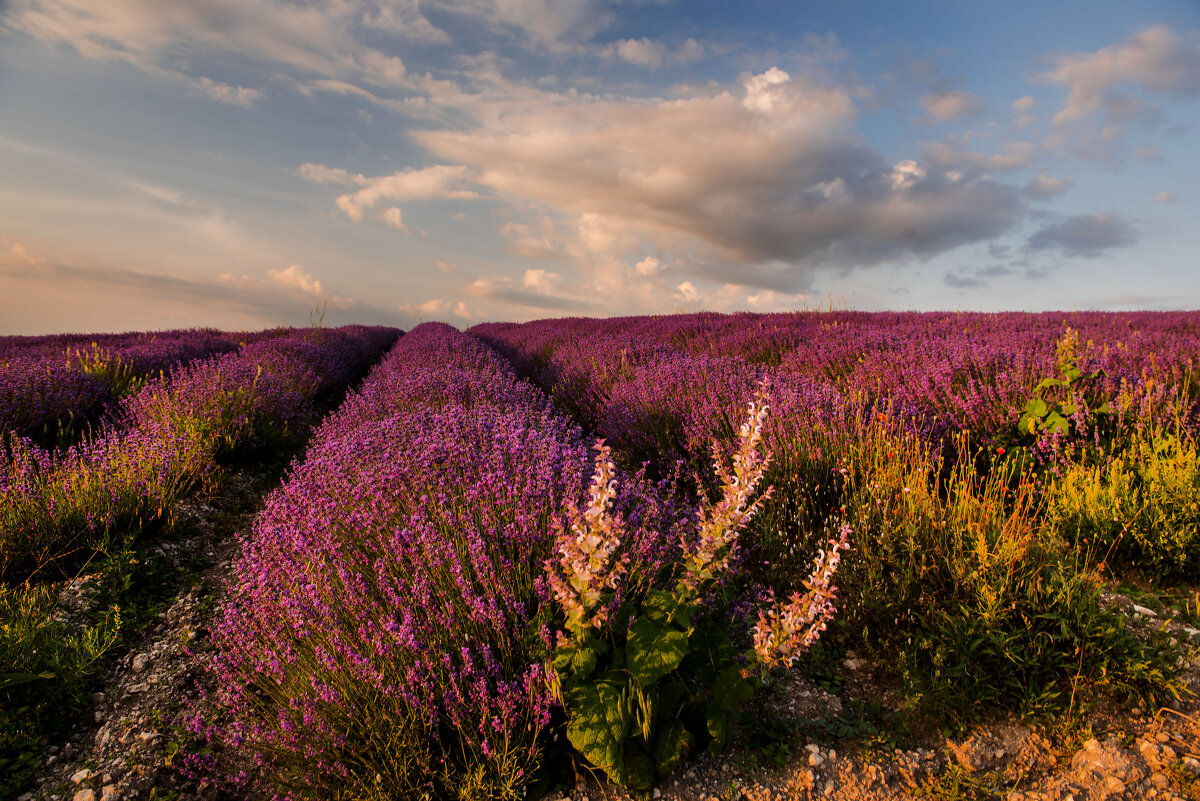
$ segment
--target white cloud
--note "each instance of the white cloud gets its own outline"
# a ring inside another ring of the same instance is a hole
[[[675,299],[685,303],[695,302],[699,297],[699,293],[694,284],[690,281],[683,281],[677,286],[676,291],[672,296]]]
[[[1169,204],[1178,202],[1179,198],[1175,194],[1168,192],[1161,192],[1152,197],[1152,201],[1158,203],[1165,203]]]
[[[298,167],[297,172],[303,180],[315,183],[335,183],[347,185],[367,185],[371,180],[360,174],[351,174],[342,168],[331,168],[321,164],[307,163]]]
[[[396,207],[391,207],[383,213],[382,218],[386,224],[403,232],[409,234],[409,230],[403,221],[402,212],[400,208]]]
[[[306,294],[319,297],[325,294],[320,281],[315,279],[309,274],[304,272],[299,264],[293,264],[283,270],[268,270],[268,276],[279,285],[296,289]]]
[[[959,90],[943,90],[925,94],[919,97],[918,101],[927,113],[929,122],[940,123],[978,113],[983,107],[983,103],[978,97],[971,93]]]
[[[581,312],[596,309],[595,304],[581,296],[578,287],[568,286],[559,274],[537,269],[525,270],[520,284],[507,276],[480,277],[459,289],[464,293],[480,300],[499,301],[509,306],[515,306],[527,310],[560,312],[564,311]]]
[[[343,183],[349,182],[364,187],[356,192],[338,197],[336,204],[347,216],[356,221],[361,221],[364,210],[371,207],[380,200],[404,200],[430,198],[475,199],[479,197],[478,192],[465,188],[468,172],[466,166],[436,165],[423,169],[398,172],[391,175],[368,179],[361,176],[351,176],[340,170],[334,170],[318,165],[303,165],[312,168],[309,173],[314,175],[327,176],[324,180],[336,180]]]
[[[747,295],[746,299],[749,309],[760,312],[775,312],[807,308],[810,299],[809,295],[803,293],[795,294],[782,293],[771,290],[763,290],[756,293]]]
[[[648,277],[656,275],[666,269],[666,265],[662,261],[655,257],[648,257],[638,262],[635,266],[635,271],[638,275]]]
[[[661,42],[655,41],[645,38],[640,39],[626,39],[613,44],[613,50],[617,56],[628,63],[649,68],[657,68],[662,66],[667,56],[667,47]]]
[[[499,232],[509,242],[508,251],[526,259],[540,259],[561,258],[567,255],[566,248],[569,234],[561,228],[555,220],[547,215],[537,220],[526,223],[506,223],[500,227]]]
[[[408,315],[424,319],[443,317],[451,311],[451,302],[443,299],[432,299],[420,304],[399,304],[398,310]]]

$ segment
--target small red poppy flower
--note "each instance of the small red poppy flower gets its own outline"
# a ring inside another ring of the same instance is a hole
[[[996,450],[997,455],[1000,456],[1004,455],[1005,451],[1006,450],[1002,447],[998,447]]]

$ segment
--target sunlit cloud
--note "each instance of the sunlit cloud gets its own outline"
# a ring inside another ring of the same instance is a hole
[[[314,182],[332,182],[363,186],[358,191],[338,197],[336,204],[351,220],[361,221],[365,210],[382,200],[401,201],[415,199],[442,198],[466,200],[479,198],[479,192],[466,188],[468,168],[458,165],[438,165],[418,170],[409,170],[375,178],[366,178],[360,175],[351,175],[344,170],[306,163],[299,170],[301,177]],[[384,215],[389,224],[394,223]]]
[[[1178,98],[1200,95],[1200,40],[1182,38],[1168,25],[1158,25],[1139,32],[1124,42],[1104,47],[1094,52],[1062,55],[1055,59],[1053,68],[1038,77],[1042,82],[1065,87],[1068,93],[1065,103],[1052,117],[1056,132],[1048,141],[1053,145],[1090,143],[1093,139],[1103,144],[1120,139],[1128,122],[1156,113],[1157,109],[1149,100],[1131,91]]]
[[[737,84],[668,101],[571,100],[549,95],[542,104],[527,103],[473,131],[432,130],[414,134],[439,159],[471,167],[474,181],[509,199],[539,203],[562,218],[579,220],[576,246],[622,260],[646,242],[664,252],[700,252],[708,263],[727,263],[729,282],[752,281],[754,272],[743,265],[772,260],[793,263],[796,283],[804,283],[810,270],[825,266],[871,265],[890,259],[927,256],[1010,229],[1025,211],[1019,190],[984,177],[964,178],[921,166],[920,176],[886,164],[877,152],[852,140],[856,103],[847,91],[775,69],[743,76]],[[507,228],[524,252],[571,251],[571,245],[553,243],[555,229],[542,225],[538,230]],[[599,249],[584,239],[601,231],[613,246]],[[587,219],[603,223],[589,232]]]

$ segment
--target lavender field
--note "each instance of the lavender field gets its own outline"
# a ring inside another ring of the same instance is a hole
[[[364,327],[229,334],[208,331],[84,338],[16,338],[0,341],[0,419],[7,433],[0,458],[0,773],[14,776],[0,796],[13,799],[29,788],[47,746],[62,738],[137,625],[121,623],[129,577],[112,566],[171,529],[175,508],[217,493],[230,476],[272,464],[282,478],[240,540],[227,591],[189,652],[202,667],[166,764],[188,780],[232,798],[524,798],[566,790],[580,771],[646,798],[699,757],[756,744],[786,762],[803,719],[767,727],[757,705],[793,673],[836,684],[850,653],[898,703],[878,741],[956,731],[1010,716],[1069,732],[1089,707],[1175,709],[1192,701],[1184,674],[1200,647],[1200,391],[1193,378],[1200,352],[1200,313],[1032,314],[806,312],[780,315],[712,314],[480,324],[465,332],[431,322],[407,332]],[[82,616],[59,614],[63,585],[91,575],[106,575],[102,602]],[[1119,589],[1176,621],[1173,631],[1135,628],[1106,599]]]

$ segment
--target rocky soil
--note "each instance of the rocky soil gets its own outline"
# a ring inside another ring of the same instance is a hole
[[[1093,710],[1077,725],[1057,734],[1013,719],[976,726],[962,740],[913,735],[898,748],[891,747],[885,732],[813,727],[811,721],[856,720],[843,711],[867,708],[886,711],[899,708],[898,700],[872,680],[870,664],[850,653],[838,668],[846,679],[836,694],[793,672],[763,699],[762,718],[786,722],[797,732],[788,751],[756,749],[743,740],[720,757],[704,757],[684,767],[652,794],[663,801],[780,801],[785,798],[854,801],[921,798],[1089,801],[1104,799],[1200,800],[1200,650],[1194,650],[1183,671],[1193,693],[1174,709],[1109,708]],[[203,679],[201,660],[210,626],[231,579],[237,532],[247,530],[258,507],[252,501],[215,529],[211,525],[213,502],[196,501],[184,512],[195,518],[187,533],[156,544],[166,558],[186,566],[200,558],[210,566],[186,582],[139,643],[114,665],[93,699],[91,719],[78,724],[68,741],[50,747],[35,787],[18,801],[125,801],[129,799],[213,799],[233,797],[228,792],[180,773],[180,749],[192,748],[181,724],[189,703],[199,697]],[[1176,638],[1200,646],[1200,631],[1157,615],[1121,596],[1109,595],[1107,603],[1125,611],[1134,627],[1167,627]],[[549,801],[624,801],[632,796],[580,775],[572,792],[551,794]],[[233,496],[257,499],[264,489],[261,478],[242,476]],[[86,595],[86,582],[67,591]]]
[[[1115,707],[1093,710],[1074,726],[1058,734],[1015,720],[1000,720],[974,727],[962,740],[918,735],[900,749],[883,746],[878,735],[839,740],[834,733],[797,738],[783,767],[762,767],[752,748],[736,747],[718,757],[704,757],[681,770],[652,794],[662,801],[774,801],[814,799],[833,801],[886,801],[904,799],[1002,799],[1006,801],[1142,801],[1200,801],[1200,631],[1170,618],[1166,620],[1123,596],[1106,593],[1105,604],[1123,611],[1134,630],[1165,627],[1175,638],[1195,646],[1182,670],[1192,694],[1172,708],[1153,710]],[[795,673],[783,679],[777,692],[765,698],[759,719],[806,721],[840,719],[845,708],[866,704],[899,709],[898,699],[872,681],[869,663],[849,653],[842,666],[846,681],[837,695]],[[634,796],[581,775],[573,792],[555,794],[547,801],[632,801]]]
[[[236,533],[248,530],[272,481],[260,475],[246,473],[234,475],[216,498],[187,502],[180,513],[182,525],[154,545],[160,557],[183,572],[199,562],[209,567],[180,581],[179,591],[136,645],[113,665],[102,681],[104,690],[92,696],[91,720],[81,721],[66,743],[51,746],[44,758],[45,768],[32,791],[18,797],[18,801],[120,801],[124,799],[216,799],[217,788],[183,776],[178,769],[179,749],[188,742],[182,719],[192,701],[199,697],[204,672],[195,654],[204,650],[210,626],[232,576],[232,561],[238,550]],[[87,576],[66,588],[68,606],[87,594]]]

